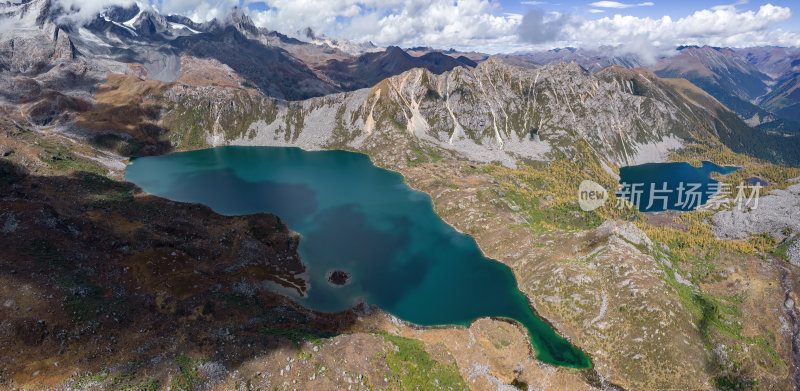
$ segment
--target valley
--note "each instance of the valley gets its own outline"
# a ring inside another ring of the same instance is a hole
[[[767,83],[794,68],[763,49],[683,48],[670,64],[653,71],[620,59],[590,67],[550,54],[553,63],[532,63],[524,58],[359,45],[306,33],[307,42],[259,27],[241,11],[204,23],[148,10],[116,7],[81,27],[59,24],[55,2],[34,0],[0,5],[0,15],[23,26],[0,35],[0,263],[0,386],[12,389],[472,389],[567,389],[571,390],[744,389],[790,390],[800,388],[800,263],[795,216],[798,209],[798,139],[788,122],[765,128],[791,105],[791,88],[774,88]],[[705,161],[740,169],[710,179],[734,183],[757,177],[766,183],[758,210],[644,212],[613,207],[622,170],[646,163],[686,162],[697,169]],[[763,93],[770,118],[760,123],[681,70],[678,59],[690,56],[742,56],[739,70],[761,63],[756,79],[769,87],[746,89],[748,102]],[[586,178],[611,191],[607,205],[588,212],[578,206],[577,189]],[[572,364],[546,358],[542,334],[579,356]],[[402,266],[388,271],[367,268],[375,257]],[[329,283],[338,269],[348,274],[344,285]],[[398,252],[417,262],[410,267],[392,256]],[[309,165],[308,156],[337,156]],[[396,238],[413,237],[418,247]],[[363,209],[381,209],[383,218]],[[398,300],[397,291],[415,300]]]

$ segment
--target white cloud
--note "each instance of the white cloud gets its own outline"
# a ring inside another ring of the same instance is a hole
[[[569,16],[558,14],[551,18],[546,18],[543,10],[531,10],[523,18],[518,28],[517,33],[523,41],[533,43],[544,43],[553,41],[561,35],[564,27],[568,21]]]
[[[262,0],[269,6],[270,10],[252,13],[254,21],[260,26],[290,34],[309,26],[330,36],[360,41],[369,40],[381,45],[452,47],[488,52],[551,48],[557,46],[596,47],[603,45],[623,45],[636,48],[643,53],[647,47],[651,52],[667,50],[682,44],[706,44],[724,46],[742,46],[756,44],[769,44],[800,46],[800,36],[797,32],[781,30],[776,25],[789,19],[792,15],[789,8],[765,4],[756,11],[739,11],[735,4],[698,11],[681,19],[673,19],[668,16],[657,18],[617,15],[594,19],[585,19],[578,16],[495,14],[500,12],[499,5],[492,0],[464,0],[456,2],[449,0],[361,0]],[[626,3],[609,1],[593,2],[589,13],[600,13],[606,9],[617,9],[635,6],[652,6],[653,2]]]
[[[105,9],[114,5],[127,6],[133,4],[134,0],[55,0],[55,5],[62,8],[65,12],[60,18],[60,22],[65,23],[85,23],[91,21],[94,17]]]
[[[644,2],[636,4],[632,4],[624,3],[613,1],[598,1],[589,4],[590,6],[600,8],[612,8],[621,9],[633,7],[644,6],[652,6],[655,4],[652,2]]]
[[[756,12],[751,11],[739,12],[732,6],[711,10],[697,11],[691,15],[674,21],[668,16],[656,19],[617,15],[596,20],[587,20],[580,24],[579,30],[573,31],[573,39],[586,39],[590,41],[613,42],[623,43],[625,38],[633,36],[643,36],[654,42],[677,43],[684,41],[694,41],[705,43],[734,42],[740,34],[760,33],[766,37],[778,30],[768,30],[776,24],[788,20],[791,16],[791,9],[768,4],[763,6]]]
[[[739,12],[734,5],[707,10],[701,10],[678,20],[673,20],[668,16],[657,19],[617,15],[594,20],[585,20],[580,23],[565,25],[565,35],[570,37],[564,45],[591,47],[598,47],[604,45],[623,45],[632,51],[649,57],[682,44],[690,44],[737,47],[759,45],[800,46],[800,34],[782,30],[774,26],[791,18],[791,10],[787,7],[781,7],[768,4],[760,7],[757,12],[751,11]]]
[[[785,23],[793,16],[790,8],[766,4],[755,10],[739,10],[736,3],[697,11],[678,20],[667,16],[659,18],[619,15],[591,18],[533,11],[525,15],[504,12],[497,0],[202,0],[150,0],[161,12],[182,14],[199,22],[226,15],[234,5],[262,2],[268,6],[266,11],[248,11],[257,25],[291,35],[307,27],[335,38],[374,42],[380,45],[452,47],[489,53],[571,46],[593,48],[605,45],[620,45],[648,55],[684,44],[727,46],[773,45],[800,46],[800,31],[786,30]],[[53,0],[68,11],[67,19],[73,21],[87,21],[95,14],[111,4],[129,4],[134,0]],[[634,2],[596,1],[585,12],[596,14],[631,6],[649,6],[652,2]],[[11,21],[0,27],[10,29]],[[534,0],[523,0],[522,3],[534,3]]]
[[[158,0],[158,9],[165,14],[179,14],[188,17],[196,22],[201,22],[211,20],[215,18],[220,18],[228,14],[232,8],[240,4],[239,0],[207,0],[203,1],[191,0]]]
[[[286,33],[292,33],[308,26],[332,36],[363,41],[371,41],[383,45],[426,45],[444,47],[454,46],[461,47],[483,44],[488,40],[499,42],[514,36],[514,32],[523,16],[517,14],[495,15],[499,8],[497,2],[486,0],[463,0],[456,2],[449,0],[390,0],[386,1],[374,0],[355,1],[349,0],[265,0],[270,9],[266,11],[253,12],[253,19],[259,25]]]

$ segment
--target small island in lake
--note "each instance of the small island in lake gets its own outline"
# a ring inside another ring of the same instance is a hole
[[[350,280],[352,276],[351,274],[343,270],[333,270],[326,273],[326,278],[329,283],[334,286],[343,286],[347,284]]]

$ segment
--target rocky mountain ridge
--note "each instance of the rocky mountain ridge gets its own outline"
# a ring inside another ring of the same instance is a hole
[[[243,82],[257,88],[264,94],[283,99],[295,100],[363,87],[351,85],[354,77],[364,72],[362,68],[336,65],[336,61],[352,64],[370,63],[370,59],[361,58],[372,53],[348,53],[321,41],[307,43],[255,26],[248,16],[240,10],[235,9],[223,18],[203,23],[195,23],[183,17],[162,15],[152,8],[135,5],[128,8],[112,7],[85,24],[64,22],[50,0],[31,0],[18,4],[9,3],[0,7],[0,18],[15,34],[5,34],[0,44],[6,59],[0,67],[16,72],[25,72],[19,67],[27,64],[41,68],[55,66],[55,61],[64,56],[80,57],[99,73],[126,73],[127,64],[142,64],[141,76],[169,82],[178,80],[182,74],[182,59],[188,56],[206,59],[227,65],[244,78]],[[384,65],[370,71],[372,79],[379,80],[417,66],[448,70],[465,64],[449,58],[433,62],[417,59],[403,52],[401,56],[405,62],[390,67]],[[22,43],[20,39],[31,40],[31,46],[44,44],[50,40],[56,41],[60,48],[57,56],[49,52],[34,53],[34,57],[22,59],[19,52],[15,53],[13,47]],[[56,30],[62,33],[62,42],[58,44]],[[237,51],[229,50],[231,41],[236,43]],[[338,41],[339,47],[347,43]]]
[[[639,55],[631,53],[624,47],[611,47],[594,50],[567,48],[539,52],[517,53],[503,56],[514,63],[544,65],[553,63],[574,61],[593,72],[611,65],[620,65],[628,68],[647,67],[661,77],[670,78],[685,78],[714,97],[752,126],[791,134],[800,131],[800,125],[793,106],[798,103],[797,96],[791,95],[797,82],[800,51],[796,48],[769,47],[727,48],[689,45],[678,47],[674,53],[657,57],[655,62],[646,60]]]

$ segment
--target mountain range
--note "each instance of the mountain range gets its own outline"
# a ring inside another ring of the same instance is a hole
[[[241,8],[203,24],[141,5],[111,7],[83,22],[72,22],[56,0],[0,3],[0,295],[4,310],[0,318],[0,386],[28,389],[226,389],[271,388],[508,389],[652,390],[668,386],[678,389],[791,389],[800,386],[800,317],[796,229],[771,225],[743,239],[717,237],[711,212],[643,214],[632,210],[582,211],[575,193],[586,178],[610,190],[619,184],[620,167],[649,163],[708,160],[741,167],[729,180],[760,179],[783,200],[796,198],[800,144],[797,123],[799,49],[766,47],[739,49],[687,46],[649,62],[623,50],[568,49],[496,55],[421,47],[405,49],[338,40],[307,30],[288,35],[257,26]],[[505,319],[480,319],[466,326],[435,328],[413,326],[366,304],[335,315],[315,312],[264,286],[283,281],[302,286],[304,265],[296,249],[301,238],[274,215],[222,216],[201,205],[175,202],[146,194],[122,178],[128,159],[226,145],[299,147],[308,150],[346,150],[366,154],[375,165],[400,173],[408,184],[430,196],[434,211],[448,224],[474,238],[484,255],[509,267],[535,312],[593,361],[591,369],[555,368],[537,361],[525,333],[515,323]],[[756,211],[746,210],[736,221],[758,218]]]
[[[1,91],[9,103],[21,105],[35,124],[48,125],[78,114],[82,126],[106,131],[107,122],[93,124],[88,120],[97,109],[97,102],[108,74],[125,74],[144,79],[201,91],[217,86],[249,95],[258,92],[278,107],[295,107],[290,102],[325,96],[321,101],[349,99],[343,92],[369,88],[382,90],[381,103],[391,96],[394,104],[403,103],[391,115],[394,120],[414,128],[413,134],[446,142],[446,147],[465,153],[486,148],[483,155],[505,160],[516,154],[526,155],[528,147],[516,148],[534,128],[540,139],[563,136],[561,129],[581,129],[568,137],[593,139],[597,153],[614,165],[636,160],[637,150],[660,149],[664,138],[683,133],[685,142],[693,130],[674,114],[686,108],[686,102],[674,100],[680,95],[666,78],[685,78],[715,98],[721,105],[700,107],[720,119],[730,109],[751,125],[773,125],[770,129],[794,130],[794,122],[750,103],[761,96],[778,113],[792,113],[796,77],[792,63],[778,63],[765,52],[754,49],[743,56],[731,49],[687,47],[651,66],[654,74],[635,68],[643,63],[630,55],[608,57],[596,52],[567,49],[535,54],[502,56],[480,65],[462,54],[422,50],[408,52],[394,46],[380,50],[367,43],[359,53],[352,44],[347,52],[334,47],[331,40],[318,39],[311,30],[304,32],[313,42],[305,42],[257,26],[242,10],[234,8],[226,17],[199,24],[180,16],[163,16],[150,7],[110,8],[85,25],[60,23],[53,3],[41,0],[5,5],[0,13],[15,29],[1,37],[0,50],[4,57],[0,65],[6,74]],[[798,164],[792,149],[797,139],[754,130],[736,120],[724,129],[740,129],[730,136],[713,124],[707,128],[734,150],[785,163]],[[500,59],[511,65],[530,64],[529,71],[515,70],[507,74],[523,73],[515,86],[504,78],[496,79]],[[168,105],[131,118],[120,117],[117,121],[158,121],[169,116]],[[606,118],[582,114],[597,110],[608,113],[608,101],[589,107],[591,100],[609,98],[620,103]],[[357,131],[369,134],[364,109],[374,105],[372,92],[359,105],[364,122]],[[412,85],[426,93],[422,96],[402,97],[402,90]],[[646,118],[654,111],[641,109],[643,104],[664,110],[662,119]],[[431,74],[413,72],[393,82],[393,77],[421,68]],[[452,147],[462,137],[476,144]],[[759,64],[770,70],[777,80],[755,68]],[[604,93],[601,82],[614,83],[612,89]],[[426,123],[419,124],[417,112],[425,112]],[[566,62],[577,62],[581,69],[569,67]],[[651,98],[638,103],[637,95]],[[316,107],[312,99],[302,106]],[[557,84],[574,79],[575,85]],[[377,110],[384,111],[390,108],[379,104]],[[330,127],[332,117],[320,129]],[[348,113],[357,111],[355,107],[346,107]],[[641,147],[645,139],[652,147]],[[473,104],[486,101],[484,108]],[[126,112],[141,111],[131,106]],[[627,94],[615,96],[612,90]],[[538,62],[554,65],[540,67]],[[171,103],[181,105],[173,96]],[[138,141],[155,140],[150,136]]]
[[[596,50],[589,50],[570,48],[528,53],[517,53],[505,56],[511,60],[522,63],[545,64],[574,61],[593,72],[610,65],[618,65],[630,68],[647,67],[661,78],[685,78],[713,96],[750,125],[763,129],[794,133],[800,131],[798,104],[800,95],[795,93],[800,74],[800,49],[779,47],[725,48],[705,46],[681,46],[671,55],[659,57],[654,63],[621,48],[603,48]]]

